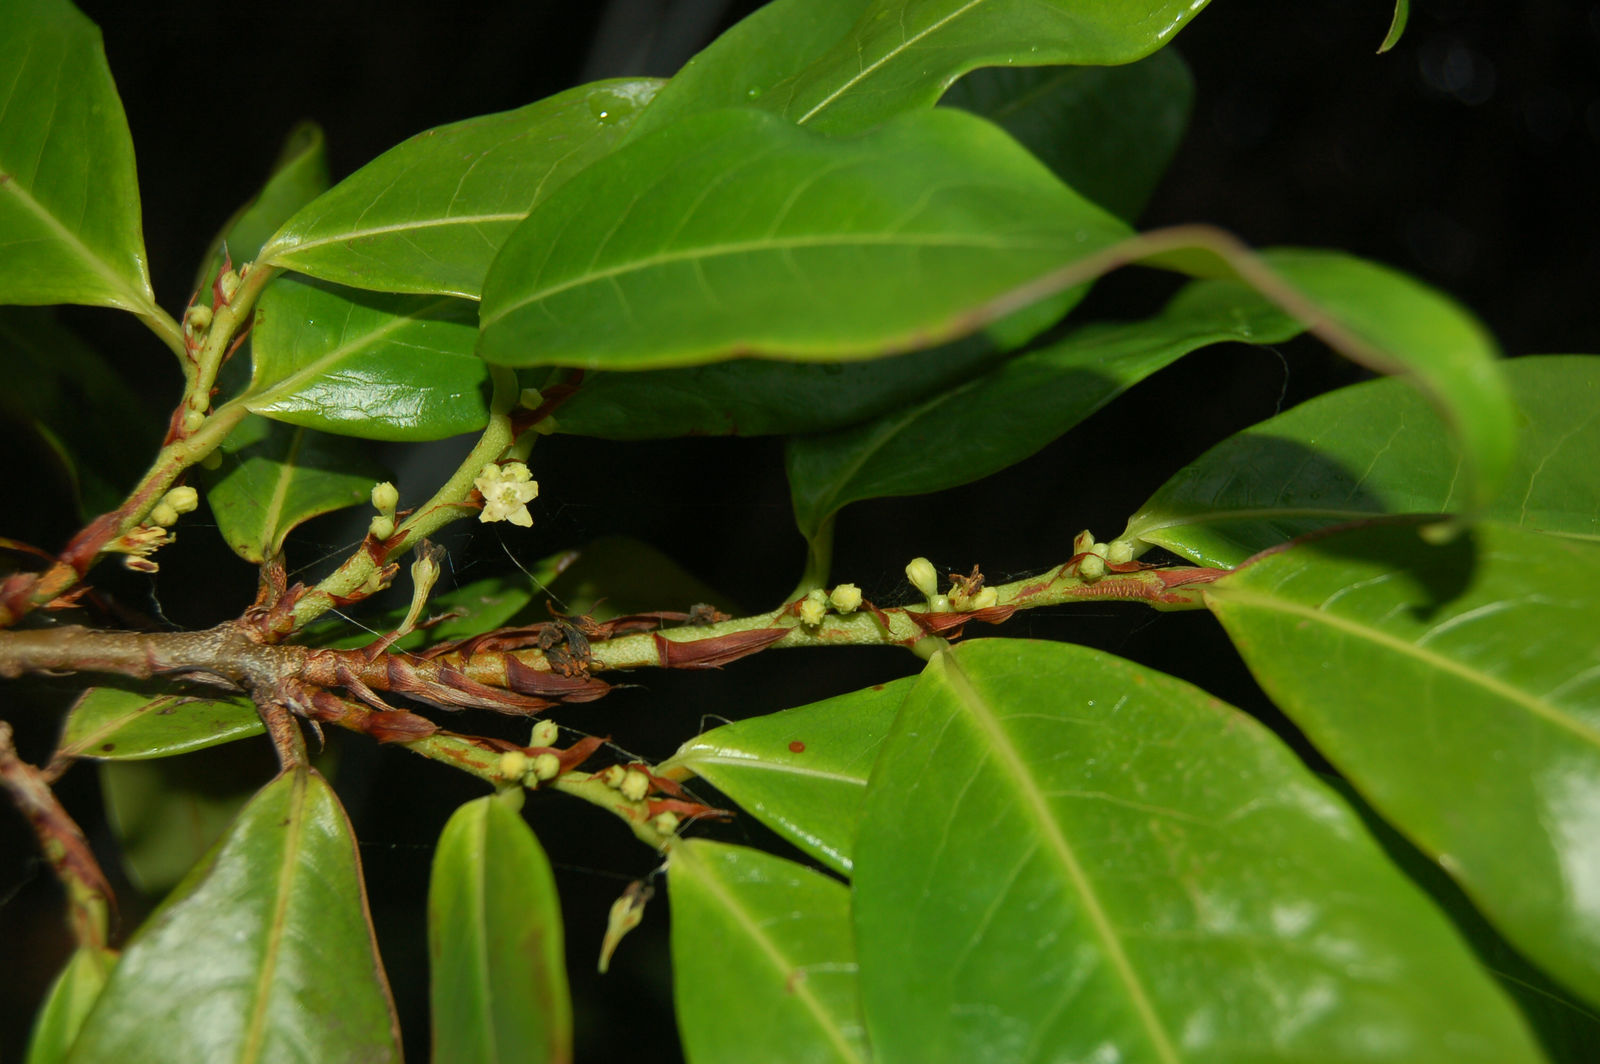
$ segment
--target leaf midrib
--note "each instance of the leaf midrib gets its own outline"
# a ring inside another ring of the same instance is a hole
[[[1180,1064],[1180,1058],[1145,986],[1122,945],[1112,921],[1069,840],[1063,834],[1045,796],[1034,781],[1032,769],[1017,751],[989,704],[962,669],[954,653],[944,650],[934,660],[942,666],[943,677],[971,721],[981,730],[994,757],[1000,762],[1000,771],[1038,827],[1039,836],[1067,874],[1104,953],[1148,1035],[1156,1057],[1166,1064]]]
[[[241,1046],[237,1064],[250,1064],[261,1059],[268,1008],[275,971],[284,936],[295,871],[305,830],[309,777],[307,769],[296,770],[291,782],[287,829],[283,842],[282,857],[278,873],[272,918],[268,926],[268,937],[253,998],[249,1028]]]

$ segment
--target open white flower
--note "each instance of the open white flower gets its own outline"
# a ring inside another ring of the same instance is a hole
[[[538,496],[538,485],[524,462],[510,462],[502,466],[492,463],[486,464],[474,484],[483,497],[484,505],[479,517],[480,522],[491,522],[505,520],[522,527],[532,527],[532,518],[526,504]]]

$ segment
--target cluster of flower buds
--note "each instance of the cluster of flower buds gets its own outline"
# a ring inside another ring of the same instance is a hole
[[[1107,574],[1107,563],[1114,565],[1125,564],[1134,558],[1133,544],[1126,540],[1116,540],[1109,544],[1096,541],[1091,532],[1084,530],[1075,537],[1073,545],[1073,556],[1083,556],[1078,563],[1077,574],[1085,583],[1095,583]]]
[[[818,628],[829,611],[844,615],[852,614],[862,605],[863,598],[857,585],[845,583],[837,586],[830,592],[819,588],[811,590],[799,603],[798,614],[803,625],[809,628]]]
[[[107,553],[125,554],[124,563],[127,568],[146,573],[159,572],[159,565],[149,557],[158,549],[175,541],[175,535],[168,530],[176,524],[181,515],[194,511],[198,505],[198,493],[193,487],[179,486],[171,489],[152,507],[148,516],[149,523],[137,525],[108,543],[102,550]]]
[[[395,516],[399,498],[397,488],[391,482],[382,482],[375,485],[371,492],[371,502],[378,514],[369,523],[369,535],[380,542],[387,541],[395,532]]]

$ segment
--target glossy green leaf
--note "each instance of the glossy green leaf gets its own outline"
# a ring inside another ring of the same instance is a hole
[[[269,779],[277,764],[269,744],[252,742],[198,755],[148,760],[109,761],[99,766],[101,790],[109,823],[127,879],[148,897],[159,898],[177,884],[220,838],[264,777]]]
[[[109,1061],[379,1061],[400,1059],[398,1029],[372,936],[354,837],[331,788],[314,772],[300,769],[284,774],[257,793],[221,842],[134,935],[74,1045],[70,1061],[87,1063]]]
[[[268,238],[299,209],[328,189],[330,182],[323,131],[313,122],[301,122],[287,136],[269,177],[258,193],[229,219],[209,248],[195,286],[198,301],[212,305],[212,284],[222,265],[224,253],[236,266],[255,259]]]
[[[1128,66],[1027,67],[1002,66],[976,70],[957,81],[940,101],[941,105],[958,107],[998,123],[1079,193],[1126,221],[1136,220],[1169,164],[1187,125],[1194,93],[1193,78],[1175,50],[1166,49]]]
[[[1275,344],[1298,333],[1301,326],[1248,287],[1233,281],[1200,281],[1186,287],[1159,314],[1138,323],[1096,323],[1078,329],[1059,342],[1008,360],[994,370],[917,404],[839,433],[796,437],[788,442],[786,461],[797,521],[804,536],[814,537],[830,516],[851,502],[877,497],[922,494],[972,482],[1028,457],[1147,376],[1199,347],[1227,341]]]
[[[208,501],[222,536],[239,557],[258,564],[278,553],[286,536],[299,524],[321,514],[367,502],[374,484],[387,478],[356,441],[247,416],[221,446],[222,464],[218,471],[206,475]]]
[[[1534,1061],[1540,1057],[1511,1007],[1441,914],[1387,859],[1351,812],[1272,735],[1251,719],[1180,681],[1077,645],[995,639],[964,642],[934,657],[903,706],[870,781],[856,855],[853,910],[864,1009],[875,1056],[883,1061],[1062,1060],[1405,1062]]]
[[[164,694],[155,695],[107,687],[93,687],[83,693],[68,713],[56,757],[61,758],[86,758],[121,760],[163,757],[190,752],[264,733],[264,729],[252,702],[246,697],[213,699]]]
[[[689,772],[704,778],[784,838],[843,875],[851,872],[853,847],[868,777],[878,750],[914,678],[905,678],[815,703],[724,725],[686,742],[656,771],[673,777]]]
[[[0,377],[7,385],[0,393],[0,414],[16,425],[29,425],[54,444],[68,473],[72,476],[86,517],[113,509],[137,479],[160,440],[162,419],[150,412],[110,363],[57,320],[53,309],[26,307],[0,307]]]
[[[507,235],[532,209],[565,181],[611,150],[661,83],[654,79],[620,79],[581,86],[513,111],[474,118],[424,132],[391,149],[297,212],[264,247],[261,261],[357,288],[478,298],[486,271]]]
[[[840,1062],[862,1064],[869,1059],[856,988],[857,979],[849,916],[850,894],[843,884],[809,868],[756,850],[696,839],[677,843],[669,853],[668,866],[675,1004],[685,1056],[693,1064],[774,1064]]]
[[[1391,24],[1378,50],[1379,54],[1389,51],[1399,42],[1407,25],[1409,13],[1409,0],[1396,0]]]
[[[556,416],[561,433],[617,439],[647,439],[694,435],[751,436],[830,431],[877,416],[936,391],[951,387],[1003,356],[986,336],[976,335],[924,351],[852,363],[801,363],[743,359],[673,369],[589,374]]]
[[[520,791],[477,799],[459,808],[445,826],[435,854],[429,891],[428,919],[433,1055],[434,1062],[563,1062],[572,1060],[572,1017],[564,963],[560,906],[548,860],[520,813]]]
[[[70,957],[66,966],[53,983],[35,1020],[25,1059],[26,1064],[59,1064],[64,1061],[90,1009],[97,999],[116,958],[110,951],[80,945]]]
[[[477,306],[449,296],[415,296],[364,292],[289,276],[275,279],[262,295],[253,341],[253,380],[241,400],[249,410],[274,420],[334,433],[384,440],[430,440],[475,431],[487,424],[489,382],[486,368],[473,351],[477,338]]]
[[[608,368],[651,368],[692,364],[752,354],[824,361],[881,355],[970,333],[994,316],[989,301],[1037,275],[1115,242],[1127,232],[1122,224],[1078,196],[996,127],[958,110],[911,114],[857,139],[835,140],[811,134],[757,110],[725,111],[689,119],[626,146],[567,183],[512,235],[485,282],[480,353],[493,362]]]
[[[1319,528],[1384,513],[1450,513],[1464,506],[1459,460],[1439,416],[1416,391],[1397,379],[1357,384],[1315,399],[1229,438],[1172,477],[1131,519],[1122,537],[1159,545],[1203,565],[1230,567],[1261,550]],[[1600,538],[1600,479],[1593,474],[1600,448],[1600,357],[1572,355],[1517,358],[1503,365],[1520,429],[1515,456],[1503,489],[1483,513],[1488,519],[1566,535]]]
[[[141,228],[139,196],[131,135],[106,61],[99,30],[66,0],[9,0],[0,7],[0,176],[0,302],[14,304],[82,303],[115,307],[149,317],[158,313],[150,285]]]
[[[1522,952],[1595,1004],[1600,996],[1600,894],[1591,889],[1596,815],[1600,796],[1600,544],[1485,523],[1443,547],[1425,544],[1412,524],[1375,526],[1322,537],[1263,558],[1208,587],[1207,599],[1266,692],[1380,813],[1450,872],[1489,919]]]
[[[1134,4],[1123,0],[861,0],[787,0],[757,12],[696,57],[662,94],[641,124],[653,129],[694,112],[747,104],[773,110],[791,121],[837,132],[859,132],[915,108],[931,106],[960,75],[983,66],[1108,65],[1131,62],[1160,48],[1205,5],[1205,0],[1159,0]]]

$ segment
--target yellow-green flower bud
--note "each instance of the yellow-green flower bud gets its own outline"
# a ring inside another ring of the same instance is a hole
[[[1091,532],[1084,530],[1077,535],[1074,539],[1072,551],[1072,555],[1087,553],[1091,552],[1094,542],[1094,538]]]
[[[626,798],[631,801],[642,801],[649,792],[650,788],[650,780],[646,774],[636,769],[631,769],[626,771],[618,790]]]
[[[186,485],[173,488],[167,492],[162,501],[173,508],[179,514],[193,512],[198,506],[198,493],[196,489]]]
[[[154,524],[161,527],[169,527],[175,524],[179,518],[179,514],[175,508],[163,501],[151,509],[148,519]]]
[[[1095,554],[1090,554],[1079,562],[1078,576],[1086,583],[1093,583],[1104,577],[1107,571],[1104,559]]]
[[[906,575],[911,584],[926,597],[937,595],[938,585],[937,571],[929,560],[919,556],[906,565]]]
[[[610,765],[598,776],[605,785],[619,790],[626,776],[626,770],[618,765]]]
[[[651,823],[655,830],[664,835],[670,835],[676,832],[681,822],[678,815],[670,811],[664,811],[652,819]]]
[[[835,587],[829,596],[829,600],[834,608],[841,614],[849,614],[859,608],[862,602],[862,594],[859,588],[853,584],[846,583]]]
[[[996,605],[998,597],[996,589],[986,586],[969,599],[967,608],[971,610],[980,610]]]
[[[395,523],[392,515],[378,514],[370,521],[368,532],[375,539],[381,542],[387,540],[395,533]]]
[[[1123,540],[1116,540],[1109,544],[1106,556],[1107,561],[1116,564],[1125,564],[1133,560],[1134,552],[1134,546],[1131,541]]]
[[[230,304],[237,293],[241,283],[239,274],[231,269],[223,271],[217,280],[222,296],[223,304]]]
[[[393,515],[397,507],[399,499],[397,488],[390,482],[382,482],[374,485],[370,496],[372,505],[380,514]]]
[[[800,602],[799,611],[799,616],[803,625],[814,628],[820,625],[826,616],[826,607],[823,602],[809,596]]]
[[[539,390],[534,388],[525,388],[520,391],[518,402],[520,406],[532,410],[536,409],[541,406],[544,400]]]
[[[1089,549],[1089,553],[1093,554],[1103,559],[1106,558],[1109,550],[1108,545],[1102,542],[1094,542]]]
[[[559,738],[559,727],[553,720],[543,719],[536,722],[532,730],[529,745],[533,747],[552,747]]]
[[[927,604],[929,612],[941,613],[952,612],[952,605],[951,600],[946,595],[930,595],[927,600]]]
[[[185,312],[183,322],[185,329],[193,333],[200,333],[209,328],[213,318],[213,313],[210,307],[203,304],[194,304]]]
[[[519,750],[511,750],[501,754],[497,766],[497,771],[500,776],[509,780],[520,780],[529,769],[529,760],[525,753]]]
[[[200,466],[207,471],[215,471],[221,468],[222,464],[222,455],[217,451],[211,451],[199,462]]]
[[[561,765],[559,757],[551,753],[541,753],[532,760],[532,773],[537,780],[542,781],[553,779],[561,773]]]

